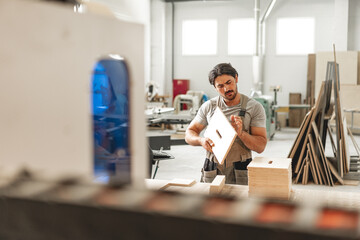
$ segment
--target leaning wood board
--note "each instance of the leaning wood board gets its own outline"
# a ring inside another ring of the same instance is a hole
[[[213,141],[214,145],[212,148],[213,153],[220,164],[224,164],[223,163],[226,157],[231,148],[234,141],[237,135],[237,133],[221,110],[217,107],[215,111],[205,132],[204,136],[209,138]]]

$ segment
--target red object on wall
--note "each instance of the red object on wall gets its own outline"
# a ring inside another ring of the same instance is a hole
[[[186,94],[189,89],[189,87],[190,83],[188,79],[173,79],[173,102],[175,98],[175,97],[180,94]],[[185,110],[186,108],[186,106],[182,106],[184,107]]]
[[[173,79],[173,101],[175,97],[180,94],[186,94],[186,93],[189,89],[189,80],[187,79]]]

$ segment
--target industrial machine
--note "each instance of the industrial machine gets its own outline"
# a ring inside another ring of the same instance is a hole
[[[275,116],[275,109],[273,108],[274,104],[273,100],[271,96],[262,95],[258,97],[253,98],[260,103],[261,103],[264,108],[266,115],[266,123],[267,137],[268,139],[272,139],[275,134],[276,121]]]

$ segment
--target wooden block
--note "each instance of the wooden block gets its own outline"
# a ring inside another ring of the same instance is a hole
[[[212,194],[219,194],[223,188],[225,184],[225,175],[217,175],[213,181],[210,185],[209,193]]]
[[[291,181],[292,177],[291,172],[291,158],[276,158],[256,157],[248,166],[248,174],[249,196],[256,196],[274,198],[288,199],[290,197],[291,189]]]
[[[215,146],[212,147],[213,152],[217,159],[220,164],[224,164],[223,163],[226,157],[231,148],[234,141],[237,135],[236,131],[234,129],[226,117],[221,110],[217,107],[203,136],[210,138],[214,142]]]

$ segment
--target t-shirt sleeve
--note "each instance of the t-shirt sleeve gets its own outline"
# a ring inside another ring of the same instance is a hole
[[[250,126],[257,127],[261,127],[266,128],[266,115],[265,111],[263,107],[259,102],[255,101],[256,103],[254,106],[253,115],[251,121]]]
[[[197,113],[194,119],[197,122],[203,125],[207,126],[208,124],[207,118],[207,114],[210,112],[211,108],[211,102],[209,99],[208,101],[202,104]]]

